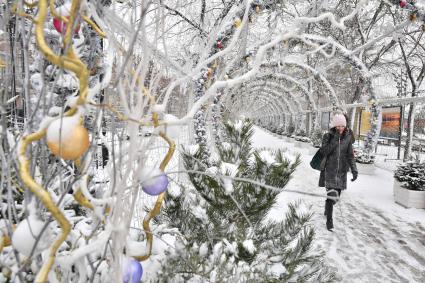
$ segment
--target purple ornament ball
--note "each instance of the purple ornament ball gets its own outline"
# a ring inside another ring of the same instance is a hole
[[[166,174],[158,169],[147,171],[145,169],[143,173],[142,171],[142,190],[147,194],[152,196],[156,196],[166,191],[169,182],[167,177]]]
[[[143,269],[141,263],[136,260],[132,258],[124,258],[123,261],[123,267],[122,271],[123,275],[123,282],[126,283],[139,283],[141,280],[143,273]]]

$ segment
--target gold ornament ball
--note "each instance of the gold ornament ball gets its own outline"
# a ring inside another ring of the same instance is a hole
[[[69,132],[62,135],[60,142],[55,140],[51,140],[47,139],[47,143],[48,147],[53,154],[67,160],[74,160],[80,157],[88,150],[89,146],[89,135],[87,129],[80,125],[75,125]]]

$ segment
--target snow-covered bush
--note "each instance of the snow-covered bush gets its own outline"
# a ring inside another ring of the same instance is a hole
[[[365,153],[362,149],[358,148],[354,148],[354,155],[356,162],[363,164],[373,164],[375,161],[375,155],[370,155]]]
[[[410,190],[425,191],[425,163],[415,162],[407,162],[398,166],[394,173],[395,179],[403,183],[403,187]]]
[[[305,131],[306,130],[300,129],[302,130],[299,130],[297,134],[295,136],[295,140],[298,141],[310,143],[311,141],[309,137],[307,137],[307,135]]]
[[[312,132],[310,138],[313,145],[315,147],[319,148],[321,146],[323,134],[323,130],[322,130],[318,128],[313,131]]]
[[[305,130],[304,129],[300,129],[299,131],[294,134],[297,136],[302,137],[306,137],[307,135]]]
[[[288,128],[287,132],[287,136],[290,137],[292,137],[294,135],[295,129],[294,125],[291,124]]]
[[[295,140],[298,141],[309,143],[311,142],[311,139],[307,137],[303,136],[295,136]]]
[[[280,135],[284,135],[285,133],[285,126],[284,124],[280,124],[277,128],[276,133]]]

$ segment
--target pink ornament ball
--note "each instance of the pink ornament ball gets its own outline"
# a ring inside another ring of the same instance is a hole
[[[53,20],[53,24],[57,32],[62,33],[64,33],[66,30],[67,26],[66,26],[67,24],[59,19],[58,18],[54,18]],[[74,31],[74,33],[78,33],[80,28],[80,25],[78,24]],[[69,17],[65,17],[68,18],[69,20]]]
[[[123,267],[122,271],[123,275],[123,282],[126,283],[139,283],[141,280],[143,274],[143,270],[142,266],[139,261],[136,260],[132,258],[124,258],[123,261]]]
[[[142,190],[147,194],[152,196],[156,196],[166,191],[169,182],[167,177],[165,173],[159,170],[158,170],[154,172],[151,172],[150,177],[146,178],[142,183]]]
[[[407,2],[402,0],[399,2],[400,7],[403,8],[407,5]]]

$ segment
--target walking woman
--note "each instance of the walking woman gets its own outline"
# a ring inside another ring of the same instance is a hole
[[[320,148],[320,152],[324,158],[322,162],[319,182],[319,186],[326,188],[328,198],[325,204],[325,214],[327,218],[326,227],[330,232],[334,228],[332,215],[333,211],[333,207],[341,195],[341,191],[346,189],[347,185],[347,173],[350,168],[353,176],[352,181],[357,179],[358,173],[355,162],[352,145],[352,137],[353,133],[347,129],[347,121],[343,114],[335,114],[332,119],[331,128],[322,138],[322,147]]]

